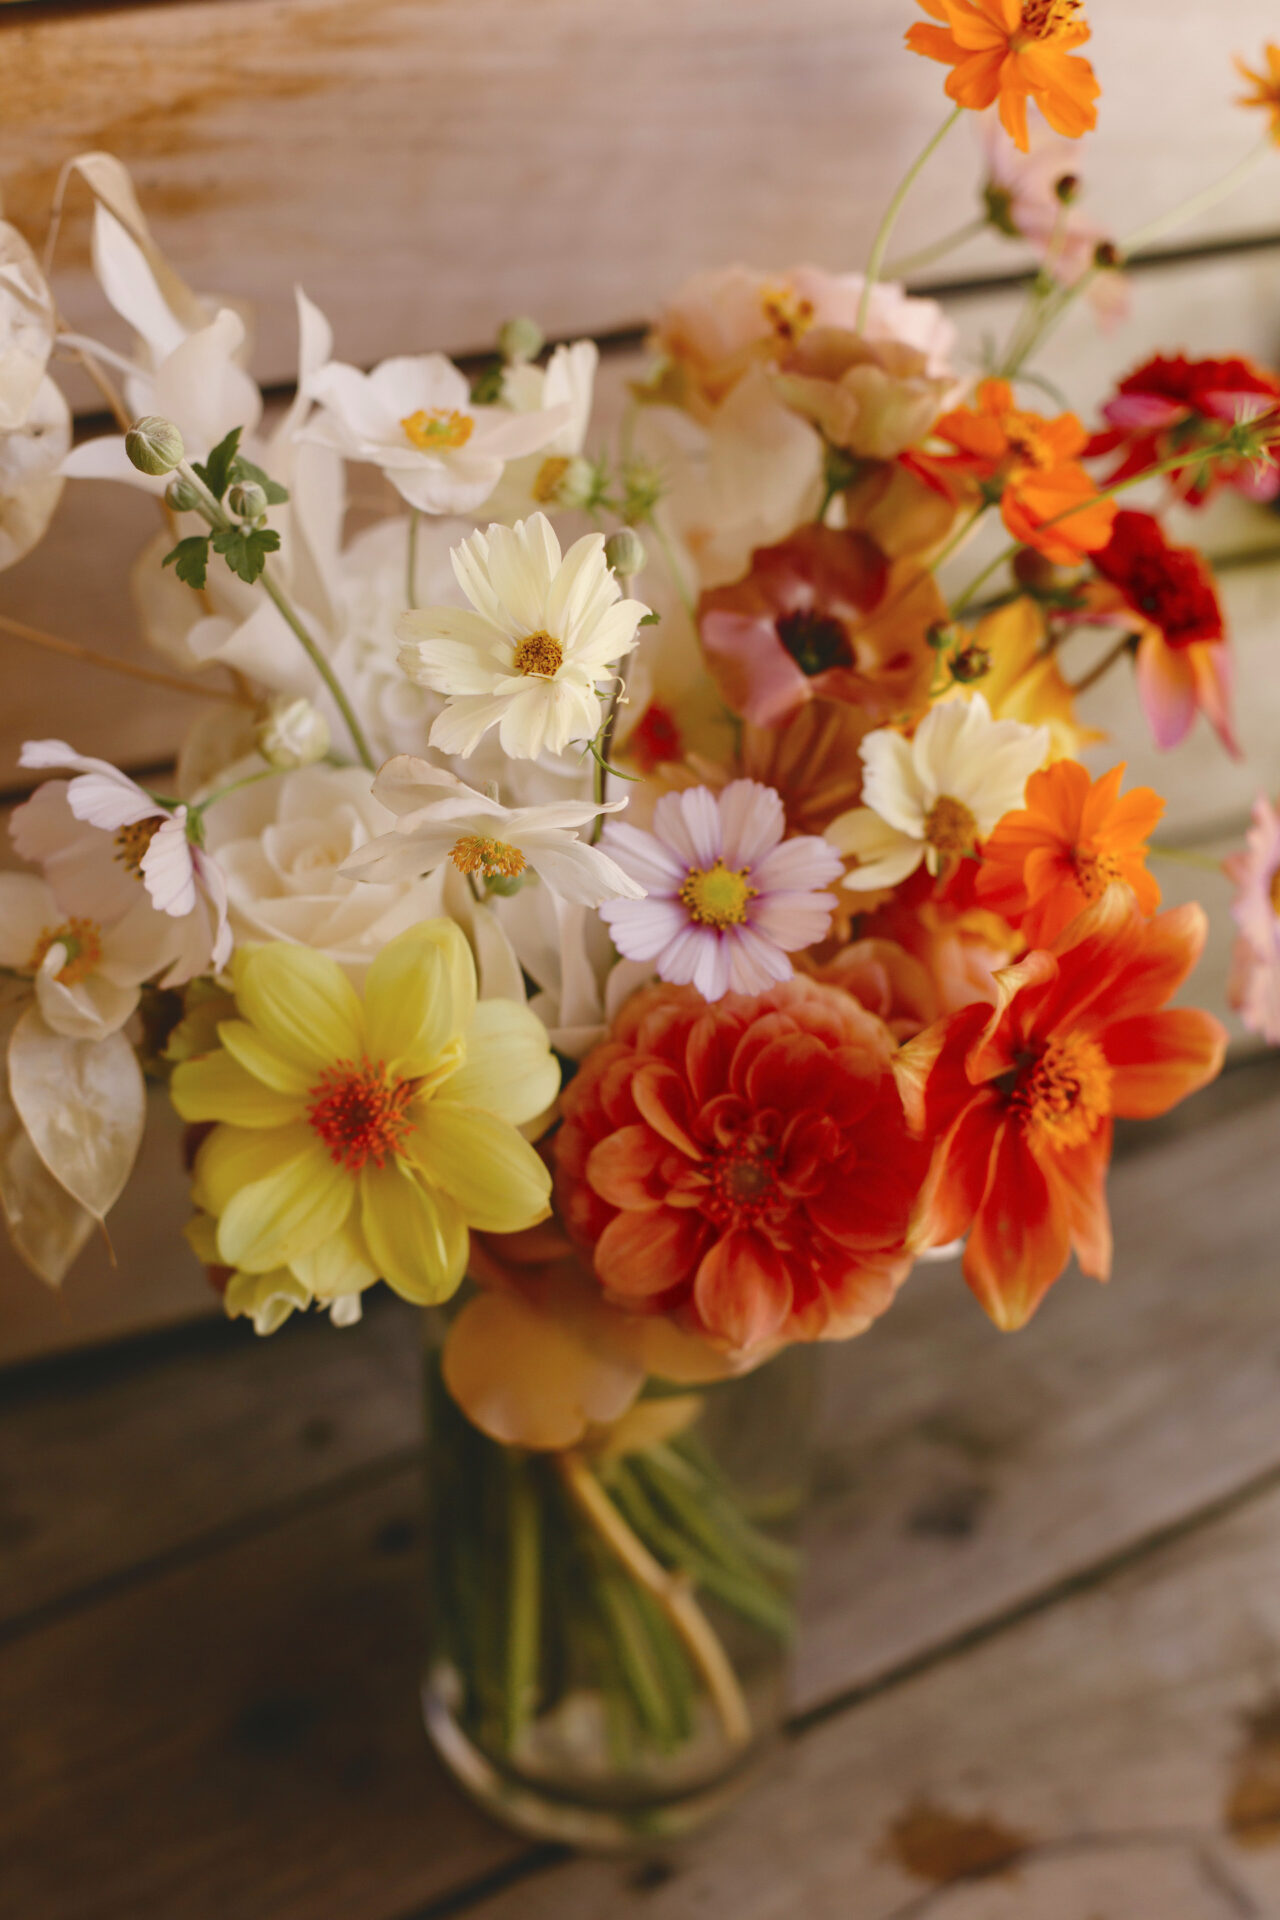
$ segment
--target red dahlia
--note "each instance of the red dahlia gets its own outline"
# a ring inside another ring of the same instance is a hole
[[[1111,542],[1091,559],[1096,572],[1117,587],[1128,605],[1159,630],[1170,647],[1181,648],[1200,642],[1220,641],[1224,635],[1224,621],[1211,570],[1198,549],[1170,544],[1158,519],[1141,511],[1121,511],[1116,517]]]

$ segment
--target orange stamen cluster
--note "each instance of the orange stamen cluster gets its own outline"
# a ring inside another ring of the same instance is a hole
[[[65,949],[66,959],[56,978],[60,984],[70,987],[80,984],[91,975],[101,961],[103,952],[101,930],[95,921],[74,917],[56,929],[43,929],[24,971],[35,974],[39,972],[52,947],[59,944]]]
[[[164,823],[164,815],[156,815],[121,827],[114,836],[115,858],[133,877],[141,877],[143,860],[155,834]]]
[[[761,295],[761,306],[765,319],[780,341],[789,345],[799,341],[814,323],[815,311],[813,303],[810,299],[799,296],[786,285],[769,285],[764,288]]]
[[[1021,16],[1021,32],[1033,39],[1042,41],[1057,39],[1073,26],[1083,26],[1083,0],[1024,0]]]
[[[392,1081],[383,1063],[340,1061],[310,1091],[307,1119],[336,1164],[355,1174],[371,1160],[378,1169],[402,1151],[404,1137],[415,1126],[406,1109],[415,1089],[413,1081]]]
[[[1048,1136],[1055,1146],[1065,1148],[1083,1145],[1110,1112],[1113,1072],[1097,1040],[1072,1031],[1051,1039],[1041,1053],[1021,1069],[1010,1103],[1024,1127]]]
[[[978,822],[971,809],[962,802],[948,795],[943,795],[934,803],[925,820],[925,835],[930,844],[943,853],[967,854],[974,850],[978,837]]]
[[[1100,897],[1110,885],[1123,881],[1126,877],[1123,863],[1114,853],[1090,851],[1083,848],[1075,848],[1070,857],[1070,864],[1077,884],[1087,900],[1092,901]]]
[[[553,677],[562,665],[564,656],[562,644],[544,630],[539,630],[524,637],[515,648],[513,665],[516,672],[526,676]]]
[[[748,902],[759,894],[748,882],[749,867],[739,870],[728,869],[722,859],[718,859],[709,869],[690,868],[677,896],[696,924],[718,929],[746,923]]]
[[[571,465],[569,458],[562,456],[548,456],[541,464],[534,479],[532,489],[533,497],[541,504],[553,504],[556,500],[562,483]]]
[[[423,452],[439,452],[457,450],[466,445],[474,430],[474,421],[470,416],[457,410],[438,408],[430,410],[419,409],[401,420],[400,425],[410,445]]]
[[[458,871],[466,875],[479,874],[486,879],[497,878],[516,878],[526,870],[527,862],[521,850],[507,843],[479,835],[467,835],[459,838],[448,855]]]

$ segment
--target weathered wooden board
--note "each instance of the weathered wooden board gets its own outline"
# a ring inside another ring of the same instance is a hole
[[[163,243],[197,286],[248,293],[259,309],[264,377],[288,378],[295,362],[290,284],[296,279],[335,317],[342,354],[359,362],[424,346],[482,346],[510,313],[534,311],[553,332],[630,325],[694,268],[734,258],[860,265],[891,189],[944,115],[943,70],[902,50],[902,29],[921,14],[908,0],[647,0],[635,7],[594,0],[245,0],[175,3],[6,16],[0,74],[0,177],[11,218],[39,230],[62,163],[84,148],[112,149],[134,168]],[[1236,108],[1232,52],[1254,55],[1275,28],[1273,0],[1234,0],[1228,14],[1184,6],[1172,31],[1165,0],[1098,1],[1093,54],[1105,87],[1099,133],[1078,153],[1100,215],[1130,231],[1232,167],[1264,130]],[[974,213],[975,125],[967,120],[900,225],[904,251],[958,227]],[[1191,223],[1189,237],[1280,231],[1280,172],[1272,165],[1231,202]],[[67,262],[78,270],[65,304],[78,322],[98,314],[82,272],[83,227],[69,232]],[[994,239],[955,257],[962,273],[1009,264],[1011,250]]]
[[[951,1269],[923,1270],[872,1337],[828,1354],[821,1471],[797,1699],[802,1725],[834,1715],[851,1689],[889,1693],[799,1738],[766,1796],[670,1881],[648,1875],[646,1911],[741,1911],[750,1920],[806,1908],[832,1920],[880,1920],[914,1911],[903,1857],[955,1860],[963,1836],[919,1818],[881,1861],[888,1826],[929,1803],[956,1819],[996,1819],[1035,1842],[1007,1891],[1009,1920],[1092,1920],[1094,1907],[1051,1904],[1129,1886],[1167,1906],[1095,1908],[1102,1920],[1216,1920],[1216,1908],[1184,1905],[1200,1885],[1179,1832],[1210,1833],[1244,1773],[1246,1742],[1232,1715],[1264,1704],[1280,1676],[1275,1500],[1206,1535],[1203,1554],[1166,1553],[1079,1603],[1055,1600],[1250,1484],[1273,1484],[1280,1466],[1274,1390],[1280,1339],[1272,1298],[1273,1208],[1261,1169],[1280,1120],[1272,1070],[1256,1067],[1236,1083],[1253,1104],[1126,1159],[1114,1177],[1121,1264],[1112,1293],[1068,1279],[1028,1333],[1013,1341],[990,1331]],[[0,1764],[0,1849],[13,1897],[37,1920],[79,1920],[91,1885],[94,1920],[350,1920],[403,1920],[521,1856],[458,1805],[427,1759],[413,1700],[421,1572],[417,1470],[400,1464],[416,1418],[413,1372],[395,1308],[346,1336],[311,1327],[244,1350],[240,1381],[230,1346],[119,1370],[30,1391],[0,1424],[0,1448],[26,1528],[8,1561],[13,1594],[51,1608],[0,1650],[0,1709],[13,1733]],[[615,1870],[585,1866],[520,1886],[492,1916],[609,1912],[625,1902]],[[965,1663],[945,1651],[1022,1609],[1045,1613]],[[751,1821],[761,1830],[750,1898],[731,1877]],[[324,1461],[312,1459],[308,1423],[334,1425]],[[965,1920],[1004,1920],[1005,1907],[958,1906]],[[901,1685],[906,1668],[941,1661],[934,1677]]]
[[[1280,1495],[1274,1492],[1010,1632],[804,1734],[719,1830],[647,1873],[597,1860],[551,1866],[468,1908],[476,1920],[575,1920],[636,1907],[652,1920],[730,1913],[741,1920],[1007,1920],[1263,1920],[1280,1908],[1280,1750]]]

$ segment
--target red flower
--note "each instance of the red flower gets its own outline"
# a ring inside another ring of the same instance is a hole
[[[943,1245],[968,1233],[963,1269],[969,1285],[997,1325],[1009,1331],[1026,1323],[1074,1250],[1083,1272],[1107,1279],[1113,1250],[1104,1188],[1115,1118],[1154,1118],[1212,1078],[1220,1068],[1227,1037],[1219,1022],[1203,1011],[1166,1007],[1203,948],[1207,925],[1202,909],[1191,904],[1146,921],[1127,889],[1115,887],[1079,917],[1052,948],[1035,950],[1000,976],[1001,998],[994,1012],[984,1006],[964,1009],[908,1044],[897,1061],[911,1119],[937,1146],[913,1231],[913,1245]]]
[[[844,1337],[861,1331],[889,1305],[911,1262],[905,1250],[906,1226],[928,1162],[927,1150],[909,1134],[891,1066],[895,1045],[886,1027],[845,992],[797,977],[756,999],[730,995],[710,1007],[689,989],[660,986],[644,990],[625,1005],[611,1037],[592,1052],[564,1095],[564,1123],[555,1141],[557,1203],[570,1234],[593,1253],[596,1274],[610,1300],[639,1312],[668,1314],[734,1350],[758,1349],[779,1340]]]
[[[1126,603],[1161,632],[1168,647],[1180,648],[1199,642],[1220,641],[1224,635],[1224,621],[1211,569],[1197,548],[1170,544],[1158,519],[1147,513],[1128,510],[1117,513],[1111,542],[1091,558],[1094,568],[1103,578],[1118,587]]]
[[[1177,455],[1180,451],[1220,440],[1225,426],[1270,415],[1280,407],[1280,378],[1242,358],[1194,361],[1180,356],[1154,358],[1119,383],[1115,397],[1102,409],[1109,428],[1092,438],[1087,449],[1090,458],[1120,451],[1122,456],[1109,479],[1126,479]],[[1173,471],[1172,477],[1181,498],[1190,506],[1202,506],[1221,486],[1230,485],[1256,499],[1268,501],[1280,494],[1280,470],[1241,459],[1220,459]]]

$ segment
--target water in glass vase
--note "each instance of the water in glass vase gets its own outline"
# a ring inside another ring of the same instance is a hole
[[[624,1419],[568,1452],[531,1452],[497,1443],[474,1427],[448,1395],[434,1350],[427,1360],[431,1637],[423,1699],[428,1731],[451,1773],[493,1814],[525,1832],[578,1845],[626,1846],[687,1832],[719,1809],[748,1777],[782,1723],[795,1614],[798,1527],[804,1502],[812,1402],[812,1352],[795,1347],[753,1373],[687,1392],[655,1387]]]

